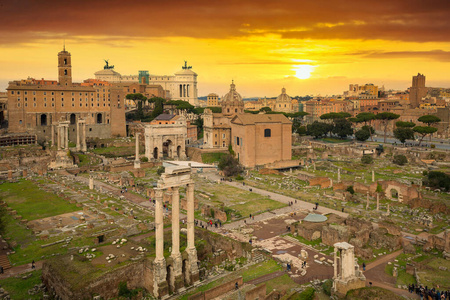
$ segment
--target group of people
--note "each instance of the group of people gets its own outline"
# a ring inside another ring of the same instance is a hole
[[[216,228],[222,227],[222,224],[220,220],[218,220],[214,222],[211,220],[207,221],[204,225],[201,221],[195,220],[194,223],[197,226],[201,227],[202,229],[206,229],[209,227],[207,226],[212,227],[214,226]]]
[[[127,188],[126,187],[122,187],[121,192],[122,195],[127,192]]]
[[[411,284],[407,286],[410,293],[415,293],[420,296],[420,299],[427,300],[449,300],[450,298],[450,291],[439,291],[439,286],[437,286],[437,288],[428,289],[428,287],[419,286],[414,284]]]
[[[315,207],[313,207],[313,210],[317,210],[319,205],[319,204],[317,201],[315,204]]]

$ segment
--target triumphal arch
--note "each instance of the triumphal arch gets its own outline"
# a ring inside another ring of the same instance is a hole
[[[160,298],[168,295],[169,291],[174,292],[183,291],[185,283],[191,285],[199,281],[199,273],[197,261],[197,252],[195,247],[194,210],[194,183],[191,177],[191,167],[174,167],[166,167],[165,171],[158,182],[155,194],[155,202],[156,257],[153,263],[153,288],[154,296]],[[165,259],[164,254],[163,193],[171,194],[172,200],[172,246],[170,258]],[[179,190],[180,186],[186,186],[187,210],[187,245],[186,249],[182,254],[180,251],[180,203]]]
[[[187,138],[187,125],[185,117],[181,116],[177,116],[177,118],[173,118],[166,120],[155,120],[150,124],[145,126],[145,156],[150,160],[154,160],[166,158],[186,160],[186,155],[185,142]]]

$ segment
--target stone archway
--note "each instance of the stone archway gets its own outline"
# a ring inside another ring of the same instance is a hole
[[[156,146],[153,150],[153,157],[154,159],[158,159],[158,149]]]
[[[177,149],[177,153],[176,154],[179,159],[181,156],[181,146],[178,146]]]
[[[173,157],[172,148],[173,144],[171,140],[168,140],[163,143],[163,156],[164,158],[169,157]]]
[[[398,199],[399,197],[399,192],[395,189],[391,189],[390,192],[391,198]]]
[[[76,123],[76,116],[73,112],[70,116],[70,124],[73,125]]]

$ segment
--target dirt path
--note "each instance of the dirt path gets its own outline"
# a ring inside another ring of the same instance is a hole
[[[9,269],[5,270],[3,274],[0,274],[0,280],[3,279],[29,272],[33,271],[33,270],[31,267],[31,263],[30,263],[22,265],[13,267]],[[35,266],[36,268],[34,270],[40,270],[42,267],[44,261],[39,261],[35,262]]]
[[[403,251],[401,248],[400,250],[384,256],[379,259],[375,260],[375,261],[370,263],[366,265],[366,271],[368,271],[372,269],[381,264],[386,263],[401,254]]]

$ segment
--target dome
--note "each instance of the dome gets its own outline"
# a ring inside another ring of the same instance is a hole
[[[241,102],[243,101],[241,96],[236,90],[234,82],[232,82],[232,84],[230,86],[230,90],[226,95],[222,97],[222,103],[228,102],[232,102],[237,101]]]
[[[277,97],[276,102],[288,102],[290,103],[292,99],[286,94],[286,89],[284,88],[282,88],[282,93]]]
[[[323,222],[327,220],[327,217],[323,215],[318,214],[314,214],[310,213],[302,220],[309,222],[311,222],[318,223]]]

